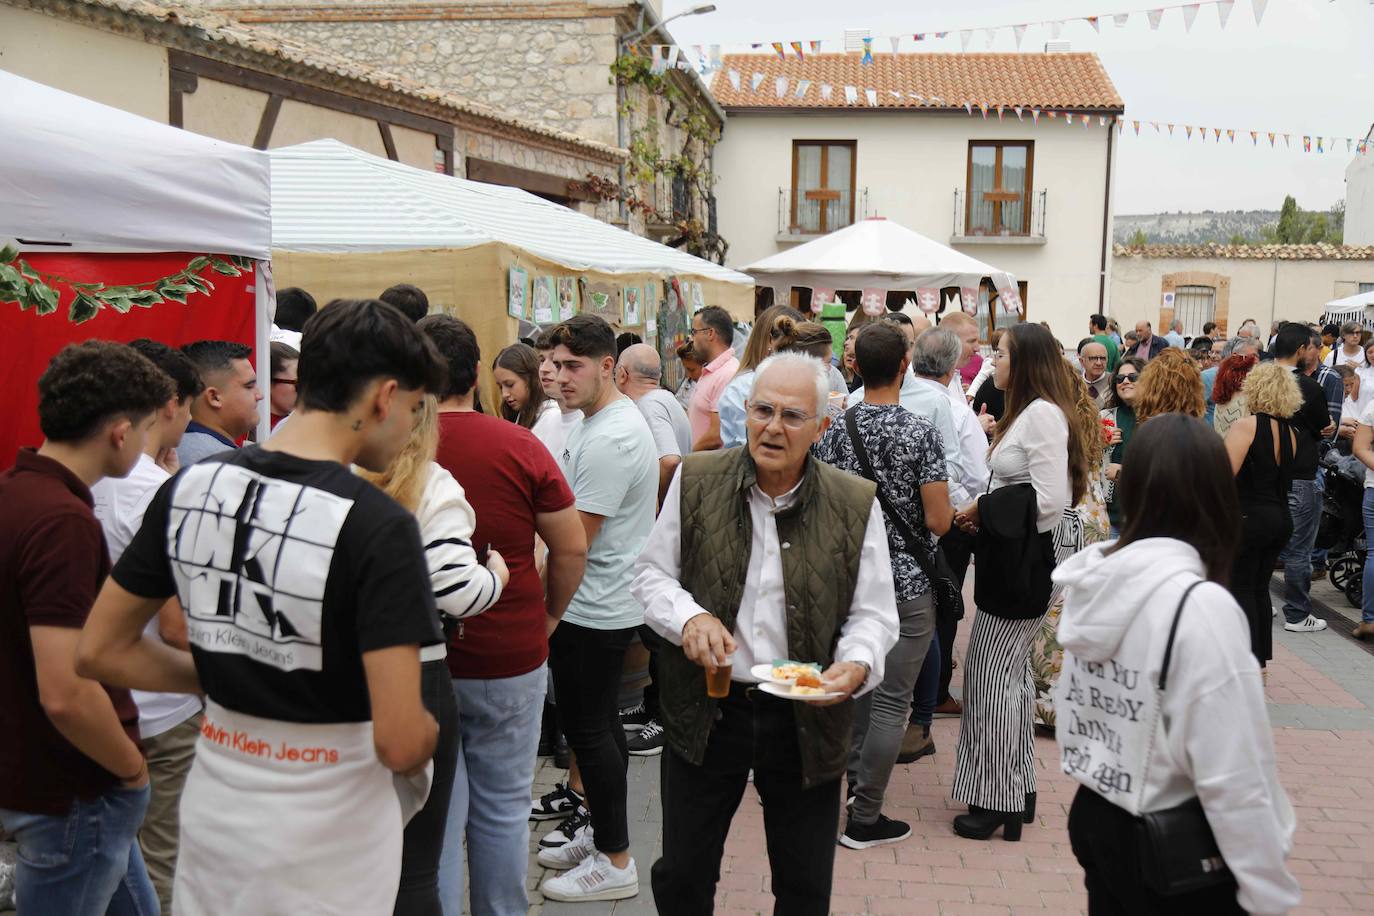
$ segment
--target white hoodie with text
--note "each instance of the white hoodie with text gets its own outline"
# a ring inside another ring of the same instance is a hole
[[[1116,542],[1093,545],[1070,558],[1054,571],[1054,580],[1065,587],[1065,602],[1057,633],[1066,654],[1054,695],[1062,770],[1131,815],[1171,808],[1197,796],[1201,801],[1220,848],[1239,885],[1238,903],[1250,913],[1281,913],[1298,904],[1301,891],[1283,862],[1291,848],[1296,818],[1278,779],[1259,666],[1250,650],[1249,629],[1242,610],[1224,587],[1208,581],[1192,591],[1178,628],[1161,708],[1157,686],[1170,627],[1184,590],[1206,576],[1198,551],[1180,540],[1157,538],[1135,542],[1110,555],[1105,550]]]

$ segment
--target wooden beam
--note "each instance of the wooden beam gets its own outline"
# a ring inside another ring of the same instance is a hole
[[[472,180],[518,187],[530,192],[575,200],[596,201],[597,197],[585,189],[571,186],[575,180],[471,157],[466,159],[467,177]]]
[[[384,121],[377,122],[381,137],[388,159],[392,161],[399,161],[399,159],[390,125]]]
[[[184,107],[183,100],[184,94],[195,92],[198,87],[198,79],[195,73],[173,68],[169,70],[169,91],[168,122],[172,127],[184,128]]]
[[[268,98],[263,111],[257,133],[253,143],[255,149],[264,150],[268,148],[283,99],[280,95],[274,94]]]

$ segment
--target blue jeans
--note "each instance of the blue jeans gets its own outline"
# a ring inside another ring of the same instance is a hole
[[[90,800],[75,800],[66,815],[35,814],[0,808],[0,824],[18,840],[16,902],[19,913],[82,916],[158,916],[159,901],[146,870],[136,838],[150,798],[149,786],[139,789],[114,788]]]
[[[924,660],[916,683],[910,717],[910,723],[928,727],[932,724],[934,707],[937,705],[943,660],[939,638],[932,640]]]
[[[1279,558],[1284,567],[1284,597],[1283,612],[1287,623],[1298,623],[1311,614],[1310,590],[1311,586],[1312,555],[1321,515],[1322,492],[1319,480],[1293,480],[1289,494],[1289,506],[1294,532]]]
[[[1312,563],[1314,570],[1318,568],[1324,569],[1327,567],[1328,549],[1322,549],[1314,548],[1311,554]],[[1324,493],[1324,469],[1318,468],[1316,479],[1319,491]],[[1320,513],[1318,517],[1320,520]]]
[[[1374,623],[1374,488],[1367,488],[1364,490],[1362,507],[1366,538],[1366,543],[1372,548],[1365,561],[1363,573],[1362,623]]]
[[[460,747],[439,872],[440,897],[445,916],[462,914],[465,878],[464,842],[466,838],[472,916],[524,916],[529,908],[526,892],[531,795],[546,684],[546,669],[543,665],[528,674],[498,679],[453,679],[458,702]]]

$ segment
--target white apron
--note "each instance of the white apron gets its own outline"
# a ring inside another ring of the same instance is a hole
[[[423,806],[430,788],[432,765],[412,781],[396,776],[376,759],[372,723],[302,724],[263,719],[228,710],[211,701],[207,705],[196,753],[180,802],[180,846],[173,891],[173,916],[336,914],[392,914],[399,881],[404,824]]]

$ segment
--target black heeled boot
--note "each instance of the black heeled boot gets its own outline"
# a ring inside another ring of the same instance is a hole
[[[1030,824],[1035,822],[1037,794],[1036,792],[1028,792],[1025,797],[1024,818],[1024,823]]]
[[[569,769],[571,761],[571,752],[565,736],[560,730],[556,735],[555,747],[553,754],[553,762],[555,767],[561,769]]]
[[[954,832],[959,836],[972,839],[984,840],[988,839],[1001,827],[1004,841],[1015,842],[1021,839],[1024,812],[1001,812],[970,806],[969,813],[955,817],[953,821]]]

